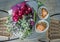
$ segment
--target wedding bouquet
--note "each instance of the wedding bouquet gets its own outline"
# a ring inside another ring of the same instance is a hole
[[[35,20],[36,16],[35,18],[36,13],[34,9],[32,8],[34,7],[30,7],[26,2],[27,2],[29,1],[26,1],[19,3],[15,5],[11,8],[12,9],[7,12],[9,12],[8,21],[7,19],[6,25],[8,28],[8,30],[6,31],[10,32],[15,35],[21,38],[21,39],[25,38],[29,35],[31,34],[32,30],[33,27],[35,23]]]

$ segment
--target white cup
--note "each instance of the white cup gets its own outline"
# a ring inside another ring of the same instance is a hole
[[[42,33],[47,31],[49,27],[49,23],[45,20],[40,20],[36,23],[35,27],[35,31],[38,33]],[[41,31],[37,30],[36,26],[38,23],[42,23],[40,22],[45,22],[47,26],[45,29],[46,30]]]
[[[42,8],[45,8],[48,12],[48,10],[45,6],[41,6],[38,10],[38,15],[40,19],[46,19],[49,17],[49,13],[43,18],[41,16],[41,12]]]

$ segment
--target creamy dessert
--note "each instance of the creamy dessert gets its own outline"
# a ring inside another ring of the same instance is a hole
[[[41,18],[45,18],[48,14],[48,11],[44,8],[42,8],[41,11]]]
[[[36,29],[40,31],[44,31],[45,30],[47,26],[45,22],[41,22],[36,25]]]

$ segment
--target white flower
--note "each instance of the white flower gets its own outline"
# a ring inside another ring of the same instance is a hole
[[[22,32],[19,32],[19,37],[22,38],[23,34]]]
[[[22,38],[23,34],[24,33],[20,31],[21,32],[12,33],[17,37]]]
[[[23,32],[19,32],[18,34],[17,32],[17,36],[19,36],[19,38],[22,38],[23,34]]]
[[[8,11],[9,15],[12,15],[12,9]]]
[[[24,1],[28,1],[30,0],[26,0]]]

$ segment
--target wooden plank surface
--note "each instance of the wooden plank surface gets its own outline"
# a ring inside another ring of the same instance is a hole
[[[49,28],[47,33],[48,37],[48,39],[52,40],[53,39],[60,39],[60,21],[58,20],[51,19],[50,26],[50,28]]]
[[[5,18],[0,18],[0,36],[4,36],[9,37],[10,35],[9,31],[8,33],[7,30],[8,29],[4,24],[6,23],[7,19],[7,17],[3,17]]]

